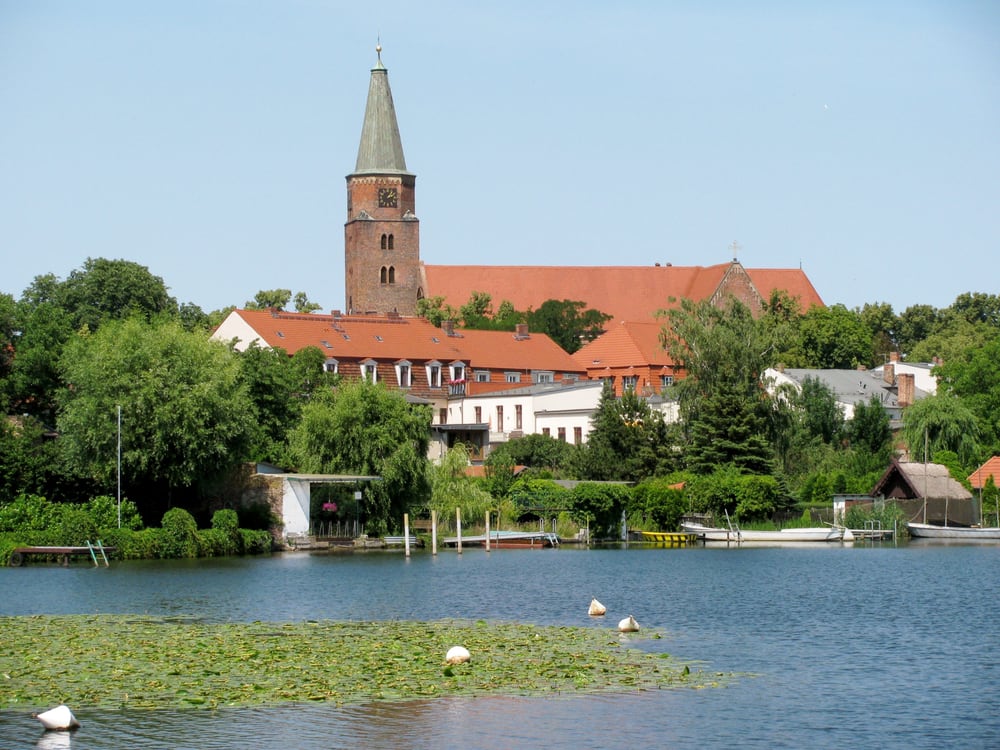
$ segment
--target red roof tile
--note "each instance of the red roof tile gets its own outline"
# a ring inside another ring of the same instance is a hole
[[[653,319],[658,310],[674,306],[668,299],[688,298],[698,301],[709,298],[715,293],[732,263],[711,266],[481,266],[423,265],[428,297],[443,296],[447,303],[457,308],[466,303],[473,291],[489,293],[495,307],[507,299],[518,310],[536,309],[547,300],[583,300],[587,306],[609,314],[616,320],[645,321]],[[745,269],[758,292],[766,301],[773,290],[782,290],[799,299],[803,310],[823,302],[802,269]]]
[[[439,361],[442,365],[461,360],[473,369],[546,370],[562,373],[583,373],[575,360],[545,334],[518,336],[511,332],[456,330],[456,335],[449,336],[423,318],[395,316],[338,316],[254,310],[235,310],[230,315],[239,317],[256,332],[268,347],[284,349],[290,355],[305,347],[317,346],[329,357],[346,360],[375,359],[385,361],[411,360],[417,362]],[[215,337],[228,336],[233,329],[233,321],[227,318]]]
[[[1000,486],[1000,456],[994,456],[989,459],[967,478],[973,488],[980,489],[985,485],[989,477],[992,476],[995,485]]]
[[[659,335],[663,324],[625,321],[620,321],[609,327],[606,333],[585,345],[573,355],[579,365],[587,369],[603,366],[614,368],[645,365],[656,366],[671,365],[672,361],[660,344]]]

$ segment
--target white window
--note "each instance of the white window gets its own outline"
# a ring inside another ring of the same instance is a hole
[[[465,368],[464,363],[459,362],[451,364],[451,379],[453,382],[464,381],[465,377]]]
[[[330,373],[337,374],[339,364],[338,360],[331,358],[327,358],[324,364],[324,371]]]
[[[408,361],[403,361],[395,364],[398,385],[402,388],[408,388],[412,385],[411,370],[411,363]]]
[[[520,373],[516,372],[505,372],[505,381],[508,383],[520,383]]]
[[[490,381],[490,375],[489,371],[481,370],[475,372],[474,376],[475,382],[484,383]]]
[[[668,388],[673,385],[674,379],[672,375],[660,375],[660,382],[661,388]]]
[[[637,385],[638,377],[637,375],[623,375],[622,378],[622,386],[623,390],[635,390]]]
[[[439,362],[434,361],[427,364],[426,366],[427,378],[429,386],[433,388],[441,388],[441,366]]]
[[[362,377],[372,383],[377,383],[377,363],[373,360],[367,360],[362,363]]]
[[[554,376],[553,372],[549,371],[535,371],[534,374],[534,382],[539,384],[544,383],[554,383]]]

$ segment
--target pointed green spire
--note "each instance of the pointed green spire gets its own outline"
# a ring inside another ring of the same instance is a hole
[[[388,72],[381,60],[381,44],[376,47],[378,59],[375,67],[371,68],[371,78],[355,173],[408,174],[406,167],[391,91],[388,80]]]

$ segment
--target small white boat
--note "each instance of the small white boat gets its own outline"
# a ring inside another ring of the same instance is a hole
[[[770,531],[742,530],[737,527],[729,528],[710,527],[695,523],[681,523],[682,531],[695,534],[704,541],[720,541],[738,544],[748,542],[838,542],[842,540],[844,529],[840,527],[819,527],[793,528]]]
[[[1000,527],[986,527],[974,526],[970,527],[950,526],[944,526],[922,523],[908,522],[907,527],[911,537],[920,538],[959,540],[971,541],[990,540],[1000,540]]]

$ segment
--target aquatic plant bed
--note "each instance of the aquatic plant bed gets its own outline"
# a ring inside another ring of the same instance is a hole
[[[724,684],[728,675],[702,672],[665,654],[628,646],[659,637],[656,633],[619,634],[611,628],[567,627],[461,621],[387,622],[207,623],[195,620],[114,615],[0,617],[0,709],[35,710],[66,702],[80,715],[87,708],[113,709],[210,708],[328,700],[340,704],[472,695],[540,695],[710,687]],[[459,644],[471,651],[470,662],[450,666],[444,662],[447,650]]]

